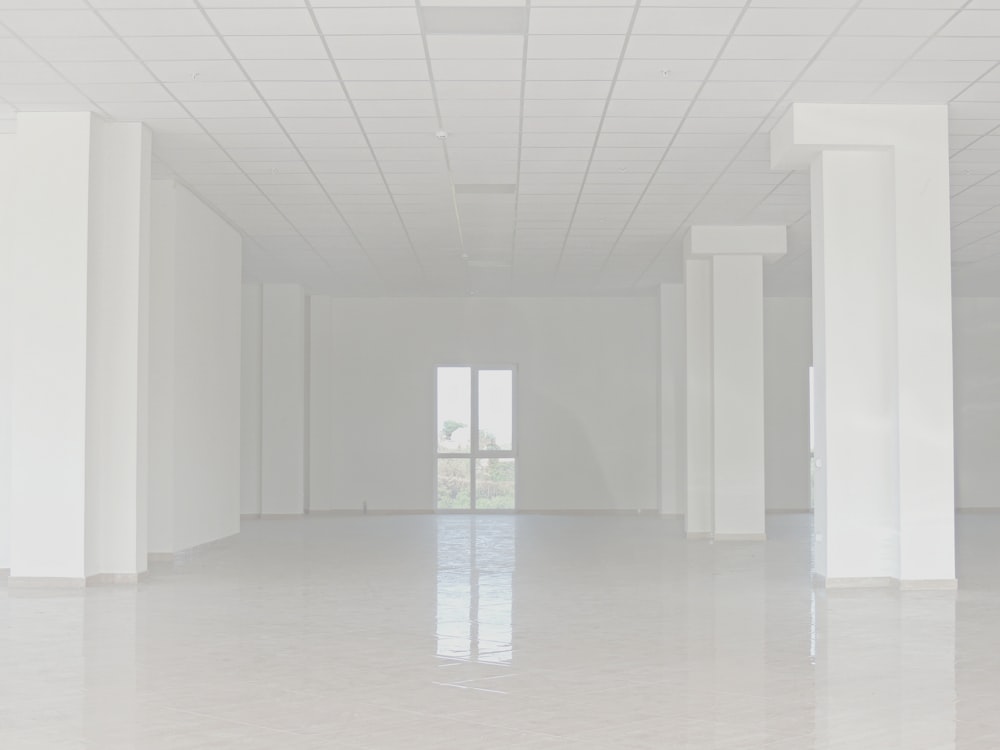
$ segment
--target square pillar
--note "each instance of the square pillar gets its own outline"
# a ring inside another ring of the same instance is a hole
[[[687,328],[687,529],[689,537],[709,536],[731,540],[763,539],[765,534],[763,333],[763,259],[785,254],[787,239],[785,226],[694,226],[688,235],[685,268]]]
[[[812,188],[813,324],[815,383],[816,488],[815,571],[830,585],[867,585],[897,581],[906,586],[954,587],[954,496],[950,241],[947,106],[941,105],[849,105],[795,104],[771,133],[772,166],[777,169],[809,169]]]
[[[148,355],[150,134],[141,124],[108,123],[89,113],[20,113],[16,138],[14,221],[10,256],[12,341],[11,390],[11,583],[51,579],[76,585],[97,574],[131,582],[146,568],[146,538]]]

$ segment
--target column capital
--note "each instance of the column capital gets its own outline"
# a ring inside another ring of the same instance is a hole
[[[946,105],[815,104],[810,103],[795,103],[788,109],[770,133],[771,168],[777,170],[801,170],[807,168],[816,154],[824,149],[914,147],[947,142],[948,112]]]
[[[684,246],[685,256],[689,258],[708,257],[720,255],[759,255],[770,261],[785,254],[787,250],[787,227],[783,225],[692,225],[686,235]]]

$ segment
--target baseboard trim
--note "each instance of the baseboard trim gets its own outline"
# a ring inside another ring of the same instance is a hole
[[[87,584],[87,579],[72,577],[43,577],[21,576],[8,576],[8,587],[12,589],[61,589],[65,590],[72,589],[83,589]]]
[[[922,591],[952,591],[958,589],[958,583],[957,579],[903,579],[899,581],[899,590]]]
[[[815,510],[808,508],[806,509],[768,509],[764,512],[769,515],[795,515],[800,514],[813,515]]]
[[[958,587],[957,579],[899,579],[891,577],[828,578],[818,574],[813,574],[814,586],[829,589],[864,589],[881,588],[896,589],[902,591],[955,591]]]
[[[711,532],[696,532],[690,531],[685,533],[687,540],[694,541],[711,540],[713,536]]]

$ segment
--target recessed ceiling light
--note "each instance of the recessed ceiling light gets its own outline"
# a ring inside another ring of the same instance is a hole
[[[506,34],[519,35],[527,33],[527,9],[523,7],[456,7],[452,6],[430,7],[422,7],[423,27],[426,34]]]
[[[435,134],[436,137],[443,140],[447,138],[448,136],[448,132],[442,129],[436,131]]]

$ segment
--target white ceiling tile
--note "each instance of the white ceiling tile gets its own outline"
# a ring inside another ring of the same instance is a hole
[[[705,100],[751,100],[765,102],[775,101],[787,91],[788,83],[781,81],[760,81],[730,82],[710,81],[705,83],[700,93],[700,99]]]
[[[537,34],[623,34],[627,31],[632,15],[632,10],[627,7],[594,7],[578,6],[571,8],[532,8],[529,20],[529,33]]]
[[[290,117],[283,117],[280,122],[289,133],[355,133],[360,132],[360,126],[355,118],[332,118],[310,117],[306,118]]]
[[[901,61],[906,59],[917,50],[924,41],[922,37],[852,36],[837,36],[832,38],[819,54],[819,59],[839,60],[851,62],[870,60],[884,60]]]
[[[848,9],[822,8],[789,8],[751,8],[746,11],[736,29],[736,35],[817,35],[824,36],[832,33],[847,14]]]
[[[64,83],[64,78],[60,73],[48,64],[43,62],[8,62],[0,66],[0,83],[9,84],[59,84]]]
[[[338,60],[337,64],[342,79],[346,81],[426,81],[430,77],[425,63],[409,60],[380,60],[376,61],[360,60]]]
[[[396,34],[397,35],[333,36],[326,36],[332,55],[338,60],[366,59],[373,60],[425,59],[425,52],[422,38],[415,34],[410,35]]]
[[[101,16],[120,36],[214,36],[214,30],[197,9],[107,9],[101,11]]]
[[[932,82],[897,82],[893,81],[885,84],[872,95],[871,100],[876,103],[927,104],[942,104],[947,103],[953,99],[964,89],[966,84],[962,83]]]
[[[339,82],[317,81],[260,81],[255,83],[262,96],[269,100],[333,100],[346,98]]]
[[[841,27],[840,33],[844,35],[871,36],[922,36],[934,34],[953,14],[947,10],[871,10],[863,9],[854,12]]]
[[[435,80],[520,80],[522,75],[522,66],[520,60],[488,60],[476,59],[474,60],[432,60],[432,67]]]
[[[677,100],[688,101],[698,94],[700,87],[698,82],[690,81],[675,81],[668,78],[655,81],[618,81],[613,90],[613,96],[617,99]]]
[[[0,22],[11,28],[14,33],[22,37],[92,37],[111,36],[113,32],[103,23],[97,14],[88,10],[11,10],[0,13]]]
[[[225,46],[217,37],[199,36],[172,36],[170,37],[128,37],[125,41],[135,54],[147,61],[198,60],[228,60],[232,58]]]
[[[31,38],[31,47],[40,55],[51,62],[70,61],[117,61],[134,59],[132,53],[120,40],[110,37],[58,37],[54,38]],[[2,52],[4,46],[0,45],[0,59],[3,59]]]
[[[346,81],[345,85],[350,96],[353,100],[378,99],[382,100],[395,99],[399,100],[418,99],[433,99],[433,91],[428,81]]]
[[[236,58],[248,60],[289,60],[312,59],[328,59],[327,50],[318,36],[237,36],[229,37],[226,41]]]
[[[936,37],[927,41],[926,45],[922,47],[916,55],[917,59],[940,60],[983,60],[994,61],[998,58],[997,49],[997,40],[992,37]]]
[[[1000,35],[1000,9],[995,10],[965,10],[961,12],[940,32],[942,36],[968,36],[979,37]]]
[[[530,35],[528,41],[528,56],[532,59],[582,59],[619,58],[626,37],[617,35]]]
[[[525,84],[525,90],[524,94],[526,99],[594,99],[603,101],[609,96],[611,84],[610,80],[576,81],[568,81],[528,80]]]
[[[645,99],[620,99],[616,98],[609,103],[607,116],[611,118],[618,118],[633,117],[644,118],[683,117],[688,107],[688,102],[676,100],[659,100],[651,98]]]
[[[102,102],[102,109],[115,119],[129,121],[145,121],[162,118],[188,118],[189,115],[182,106],[174,102],[167,102],[122,102],[118,103],[108,102]]]
[[[600,118],[596,117],[524,117],[523,122],[523,129],[524,133],[531,132],[596,133],[600,123]]]
[[[136,102],[173,101],[173,96],[164,86],[158,83],[97,83],[93,84],[82,84],[78,86],[82,93],[97,102],[115,102],[119,103]]]
[[[601,86],[607,88],[614,74],[618,62],[614,59],[598,60],[573,60],[568,62],[561,60],[536,60],[528,59],[525,70],[525,79],[529,81],[579,81]],[[509,76],[509,80],[521,78],[519,70],[516,75]]]
[[[438,96],[441,100],[452,99],[510,99],[519,98],[521,94],[521,83],[517,81],[439,81],[434,85]],[[426,87],[426,98],[430,97],[430,88]],[[371,97],[375,98],[386,98],[384,97]]]
[[[524,116],[558,116],[562,117],[569,116],[602,116],[605,104],[603,100],[595,99],[527,99],[524,103]]]
[[[248,35],[308,35],[316,33],[316,28],[307,9],[281,8],[239,8],[237,9],[213,9],[206,12],[218,32],[225,36]]]
[[[633,34],[711,35],[716,34],[730,34],[740,14],[739,8],[698,7],[676,8],[640,7],[633,29]]]
[[[39,57],[21,41],[10,38],[0,38],[0,63],[15,62],[37,61]],[[48,51],[52,52],[54,48],[60,47],[62,42],[87,41],[70,38],[61,38],[57,39],[33,40],[33,46],[37,49],[36,41],[44,41],[48,43]],[[56,59],[39,50],[39,53],[51,60]],[[108,39],[99,41],[108,41],[113,43],[117,40]]]
[[[71,63],[56,63],[55,67],[70,81],[76,83],[127,83],[150,82],[155,80],[146,68],[138,62],[75,62]]]
[[[375,7],[316,8],[315,14],[323,33],[331,35],[358,34],[419,34],[420,30],[416,9],[411,3],[408,7]]]
[[[680,81],[699,81],[704,80],[712,66],[711,60],[671,60],[667,62],[652,60],[623,60],[618,72],[618,81],[632,80],[653,81],[669,80],[673,82]]]
[[[427,37],[428,50],[432,60],[455,59],[508,59],[521,60],[524,52],[524,38],[520,36],[506,35],[481,35],[432,35]]]
[[[215,133],[275,133],[281,131],[278,121],[269,115],[264,117],[248,118],[215,118],[207,120],[202,124],[206,130]]]
[[[36,109],[38,104],[49,103],[55,106],[61,103],[84,105],[88,102],[79,91],[71,85],[59,83],[60,84],[0,84],[0,98],[20,108],[26,108],[26,104]]]
[[[274,114],[280,118],[291,117],[353,117],[353,112],[346,99],[335,99],[333,100],[268,100],[269,105]]]
[[[712,72],[712,80],[719,81],[792,81],[805,69],[806,61],[802,60],[758,60],[720,60]]]
[[[244,118],[264,117],[270,115],[264,102],[258,101],[201,101],[188,103],[187,107],[194,116],[200,118]]]
[[[246,76],[238,65],[231,60],[179,60],[177,61],[147,62],[148,67],[158,79],[165,82],[214,81],[239,81],[246,80]]]
[[[877,61],[817,60],[808,67],[801,78],[807,81],[818,81],[844,83],[849,82],[881,81],[886,79],[898,69],[898,63],[891,61]]]
[[[249,76],[255,80],[268,81],[325,81],[336,80],[336,76],[329,61],[325,60],[245,60],[243,66]]]
[[[770,60],[789,60],[810,59],[818,52],[826,39],[826,36],[736,36],[731,39],[722,54],[723,59]]]
[[[629,40],[626,50],[626,57],[630,59],[644,59],[661,60],[665,62],[675,59],[716,59],[726,40],[726,36],[696,35],[682,36],[676,31],[658,35],[647,35],[637,26]]]
[[[436,117],[436,112],[433,101],[428,100],[359,100],[353,103],[360,117]]]
[[[476,99],[462,100],[455,100],[439,98],[439,107],[442,117],[446,118],[457,117],[519,117],[521,110],[521,103],[519,99],[503,99],[481,100]],[[433,113],[433,102],[428,102],[430,112]]]
[[[917,60],[905,63],[895,75],[894,79],[898,81],[914,81],[969,82],[974,81],[992,69],[996,63],[992,61],[939,61]]]

